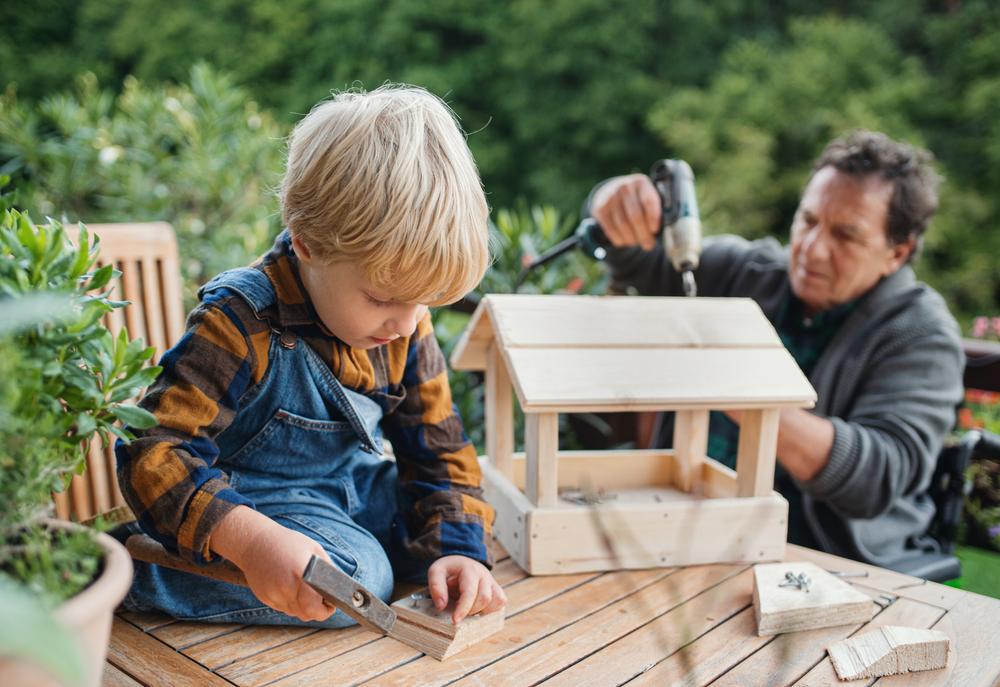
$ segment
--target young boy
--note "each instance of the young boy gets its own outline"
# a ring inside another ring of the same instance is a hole
[[[390,596],[395,578],[425,575],[438,609],[455,600],[454,622],[477,612],[498,610],[507,600],[488,569],[492,508],[483,501],[476,455],[452,404],[445,361],[435,339],[427,307],[453,302],[477,285],[488,265],[487,204],[470,151],[452,113],[439,99],[419,88],[386,86],[368,93],[346,92],[316,106],[293,130],[280,196],[285,229],[268,253],[250,267],[223,272],[203,288],[183,339],[162,357],[163,373],[141,402],[161,423],[117,451],[120,487],[144,531],[188,560],[207,565],[220,556],[239,566],[251,589],[139,562],[126,606],[201,621],[344,626],[354,621],[330,607],[300,578],[312,554],[325,557],[384,600]],[[383,434],[393,445],[397,463],[381,458]]]

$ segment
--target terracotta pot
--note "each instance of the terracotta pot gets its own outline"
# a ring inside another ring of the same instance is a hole
[[[133,571],[131,559],[125,548],[107,534],[94,533],[105,554],[101,573],[85,590],[61,604],[55,611],[55,619],[73,634],[82,656],[85,670],[85,679],[77,684],[87,687],[101,687],[114,611],[126,594],[131,583]],[[57,685],[56,681],[36,667],[20,661],[0,661],[0,681],[4,687]],[[51,520],[46,523],[52,528],[81,529],[81,525],[64,521]]]

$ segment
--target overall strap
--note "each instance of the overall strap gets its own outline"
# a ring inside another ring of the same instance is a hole
[[[277,295],[269,278],[260,270],[248,267],[243,267],[224,271],[200,288],[198,294],[199,299],[203,299],[208,294],[221,289],[228,289],[240,295],[247,303],[258,318],[263,318],[263,312],[277,303]]]

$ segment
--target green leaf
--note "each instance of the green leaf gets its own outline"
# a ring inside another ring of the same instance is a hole
[[[114,275],[115,270],[113,265],[108,264],[102,267],[92,274],[89,281],[84,290],[89,291],[101,289],[109,282]]]
[[[118,405],[111,408],[112,414],[126,425],[136,429],[146,429],[157,426],[158,422],[154,415],[142,408],[132,405]]]

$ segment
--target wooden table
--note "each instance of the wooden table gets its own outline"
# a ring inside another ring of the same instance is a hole
[[[757,638],[751,602],[751,566],[742,564],[529,577],[506,557],[494,569],[509,598],[505,631],[440,663],[394,640],[355,627],[341,630],[205,624],[175,621],[161,615],[120,612],[115,620],[105,680],[105,685],[237,685],[241,686],[336,685],[569,685],[573,687],[623,685],[849,685],[837,679],[824,647],[869,626],[895,624],[943,630],[953,641],[947,669],[880,679],[878,685],[956,685],[963,687],[997,685],[1000,677],[1000,601],[791,545],[785,560],[810,560],[829,570],[869,573],[846,579],[883,606],[867,626],[847,626]]]

